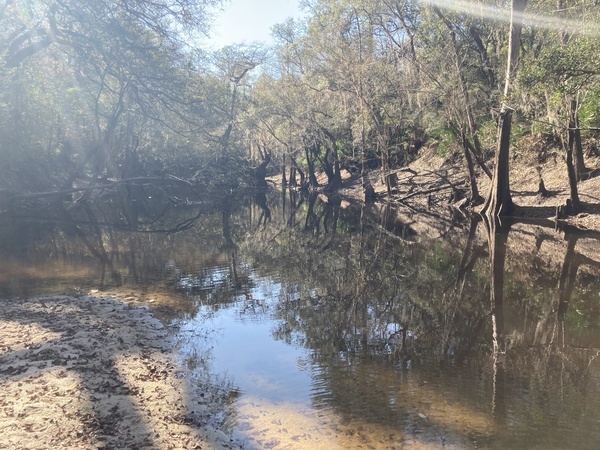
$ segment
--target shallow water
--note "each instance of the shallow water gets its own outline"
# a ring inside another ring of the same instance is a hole
[[[446,215],[373,206],[367,207],[325,198],[291,196],[243,198],[225,204],[225,209],[198,215],[191,209],[176,210],[152,226],[176,231],[165,234],[137,225],[135,231],[75,224],[82,233],[33,220],[3,224],[1,296],[19,296],[95,290],[129,293],[151,304],[162,319],[177,326],[180,356],[190,382],[207,387],[205,395],[222,406],[214,418],[232,435],[233,445],[253,448],[596,448],[600,441],[600,244],[593,236],[555,230],[544,225],[513,224],[507,229]],[[15,229],[22,238],[17,247],[14,242]]]

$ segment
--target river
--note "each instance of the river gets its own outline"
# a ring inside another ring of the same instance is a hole
[[[363,205],[315,194],[308,198],[292,192],[230,196],[220,201],[164,207],[150,203],[132,217],[122,205],[105,204],[74,214],[23,215],[3,220],[0,230],[1,271],[0,294],[4,298],[66,293],[111,292],[129,293],[149,305],[175,334],[186,379],[205,390],[198,401],[215,405],[210,419],[231,435],[233,445],[256,448],[596,448],[600,441],[600,241],[594,236],[572,230],[557,230],[545,224],[491,224],[448,211],[417,211],[390,205]]]

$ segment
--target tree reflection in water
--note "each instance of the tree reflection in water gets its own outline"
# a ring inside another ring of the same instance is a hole
[[[389,205],[362,205],[314,194],[304,197],[293,191],[284,191],[279,199],[259,192],[247,197],[220,199],[218,208],[209,203],[175,206],[147,203],[134,214],[125,212],[127,200],[117,200],[53,216],[54,227],[46,231],[47,239],[21,245],[12,257],[26,260],[31,248],[49,256],[56,248],[65,260],[81,261],[98,271],[88,287],[117,286],[163,292],[172,299],[161,307],[184,322],[197,316],[200,309],[213,317],[221,311],[235,309],[238,323],[270,323],[270,335],[265,337],[306,352],[301,369],[310,373],[312,390],[308,400],[297,398],[290,392],[289,403],[309,401],[312,409],[338,417],[344,430],[361,429],[361,437],[375,447],[413,441],[472,446],[475,439],[480,445],[502,447],[531,445],[585,446],[600,438],[594,424],[600,417],[599,327],[597,237],[567,230],[563,240],[555,229],[515,223],[503,227],[473,218],[462,222]]]
[[[566,442],[570,438],[559,436],[544,423],[549,419],[587,428],[593,422],[572,423],[577,411],[575,398],[584,401],[576,383],[571,384],[571,401],[551,411],[543,405],[565,389],[552,378],[538,384],[541,374],[556,374],[555,363],[548,358],[548,348],[538,355],[535,337],[544,333],[546,316],[553,314],[564,327],[565,301],[558,307],[548,300],[574,290],[577,259],[572,255],[575,239],[567,237],[564,273],[558,286],[548,287],[558,268],[554,256],[562,245],[557,232],[549,231],[549,252],[543,256],[529,236],[543,232],[545,225],[512,227],[486,223],[484,235],[477,232],[478,219],[466,222],[466,231],[448,232],[446,242],[434,241],[416,235],[386,208],[376,221],[368,208],[340,210],[340,226],[335,229],[323,227],[325,205],[310,204],[303,231],[279,227],[277,248],[268,236],[256,236],[245,253],[255,262],[272,259],[284,281],[283,293],[278,304],[278,322],[273,335],[278,339],[310,349],[315,373],[314,405],[319,408],[332,408],[348,419],[404,427],[407,421],[424,433],[423,426],[410,422],[421,410],[429,419],[428,428],[444,427],[449,426],[440,410],[449,413],[448,402],[461,406],[450,414],[463,421],[481,425],[456,432],[484,442],[553,441]],[[583,373],[595,368],[593,379],[599,379],[595,356],[599,336],[597,324],[588,335],[595,343],[577,357],[570,356],[571,371]],[[597,292],[598,283],[590,276],[580,288],[581,300],[589,310],[584,315],[591,326],[598,309],[590,292]],[[531,427],[543,427],[548,435],[531,435]],[[530,257],[543,259],[542,269],[528,261]],[[500,438],[493,435],[508,427],[514,429]],[[540,404],[532,405],[526,398],[539,398]],[[407,385],[419,394],[406,393]]]

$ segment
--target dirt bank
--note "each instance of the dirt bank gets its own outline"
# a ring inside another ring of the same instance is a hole
[[[513,200],[518,207],[515,215],[550,219],[554,220],[557,206],[564,205],[569,197],[569,189],[566,165],[561,155],[554,153],[546,156],[542,164],[534,152],[517,155],[511,163],[511,189]],[[452,191],[449,183],[468,192],[468,186],[464,161],[458,156],[454,159],[445,158],[436,154],[435,149],[423,149],[417,159],[406,168],[395,170],[398,181],[397,185],[389,199],[392,203],[405,204],[424,209],[449,206],[452,202],[450,198]],[[580,199],[584,205],[584,211],[576,216],[570,217],[563,221],[584,229],[600,231],[600,176],[596,176],[579,183],[578,187]],[[381,172],[372,172],[369,177],[381,202],[389,201]],[[342,196],[362,199],[362,191],[359,179],[354,178],[349,180],[341,191]],[[478,183],[480,194],[485,198],[489,192],[490,180],[482,171],[478,169]],[[538,195],[539,179],[538,168],[550,195],[545,197]],[[600,168],[600,158],[590,156],[586,160],[587,167],[593,169]]]
[[[148,308],[129,304],[115,298],[91,296],[59,296],[29,299],[0,300],[0,449],[97,449],[101,448],[154,449],[178,449],[229,448],[229,439],[210,425],[210,415],[206,406],[195,400],[203,394],[192,389],[176,366],[172,351],[174,343],[160,321],[154,318]]]

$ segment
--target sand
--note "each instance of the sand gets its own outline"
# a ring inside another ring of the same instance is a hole
[[[114,298],[90,296],[56,296],[40,298],[0,300],[0,445],[0,449],[196,449],[229,448],[231,444],[225,434],[212,427],[207,406],[197,400],[202,396],[199,388],[193,388],[176,365],[173,339],[147,307],[132,305]]]

